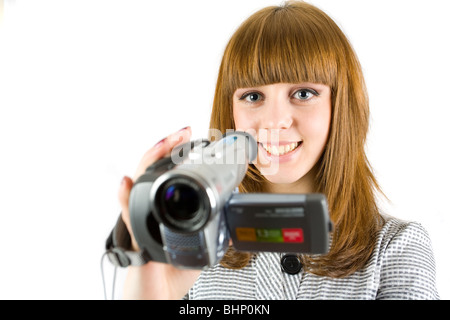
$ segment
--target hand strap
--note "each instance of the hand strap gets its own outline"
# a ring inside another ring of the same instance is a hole
[[[151,260],[151,258],[146,251],[142,250],[138,252],[131,250],[131,238],[127,228],[120,215],[114,227],[106,241],[106,254],[109,260],[113,265],[122,267],[135,266],[141,266],[145,264]]]

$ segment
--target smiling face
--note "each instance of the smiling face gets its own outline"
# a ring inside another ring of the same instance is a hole
[[[233,97],[233,114],[236,130],[247,131],[255,134],[258,142],[258,159],[255,165],[264,176],[271,182],[278,185],[278,189],[288,186],[300,185],[307,180],[309,185],[306,189],[312,189],[310,172],[321,157],[327,142],[331,117],[331,92],[329,86],[315,83],[302,83],[296,84],[278,83],[264,86],[245,88],[240,88],[235,91]],[[314,190],[303,190],[309,192]]]

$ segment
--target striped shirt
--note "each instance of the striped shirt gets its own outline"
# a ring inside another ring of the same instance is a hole
[[[435,278],[435,262],[430,240],[427,232],[419,223],[403,221],[395,218],[389,217],[377,237],[376,246],[373,254],[363,269],[343,278],[334,278],[316,275],[302,271],[294,275],[289,274],[282,271],[280,261],[283,254],[263,252],[254,255],[252,259],[246,267],[236,270],[228,269],[218,265],[204,270],[188,293],[186,299],[252,299],[276,300],[283,299],[420,299],[439,299]]]

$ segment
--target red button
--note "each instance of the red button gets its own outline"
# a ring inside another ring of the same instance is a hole
[[[282,229],[282,233],[284,242],[292,242],[301,243],[304,241],[303,234],[303,230],[300,228],[293,228],[289,229]]]

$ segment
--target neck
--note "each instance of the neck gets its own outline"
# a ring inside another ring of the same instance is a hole
[[[316,171],[314,167],[304,176],[298,180],[292,183],[282,184],[284,183],[275,183],[267,182],[264,187],[265,192],[274,193],[294,194],[303,193],[312,193],[316,191],[315,181]]]

